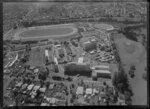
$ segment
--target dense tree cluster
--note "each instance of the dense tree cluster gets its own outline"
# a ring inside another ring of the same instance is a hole
[[[49,73],[49,70],[46,68],[40,68],[40,72],[38,76],[39,79],[43,81],[45,81]]]
[[[93,50],[96,50],[97,48],[97,44],[94,42],[92,42],[88,44],[85,44],[84,50],[87,52],[89,52]]]
[[[128,80],[127,74],[122,70],[119,71],[121,72],[115,72],[114,76],[112,82],[113,80],[113,84],[117,91],[122,94],[124,95],[125,101],[127,105],[131,105],[132,101],[131,98],[133,95],[133,93]]]

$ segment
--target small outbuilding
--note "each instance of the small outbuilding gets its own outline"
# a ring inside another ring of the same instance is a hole
[[[82,95],[84,91],[84,88],[80,86],[81,87],[77,87],[76,95],[77,93],[77,95],[81,94]]]

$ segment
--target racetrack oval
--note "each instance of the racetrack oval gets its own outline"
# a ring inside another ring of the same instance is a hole
[[[75,36],[75,35],[78,31],[78,30],[74,25],[68,24],[64,24],[60,25],[56,25],[44,26],[33,27],[25,28],[19,31],[15,36],[16,39],[25,40],[33,40],[48,39],[55,39],[66,40],[70,38]]]
[[[37,37],[42,36],[40,37],[45,36],[53,36],[51,35],[59,36],[65,34],[67,34],[73,32],[73,29],[71,28],[49,28],[47,29],[38,29],[25,31],[20,34],[21,37]]]

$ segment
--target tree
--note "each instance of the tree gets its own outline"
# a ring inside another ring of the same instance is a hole
[[[135,75],[133,70],[129,70],[129,74],[132,79]]]
[[[144,80],[147,80],[147,72],[143,73],[143,76],[142,76]]]
[[[132,94],[131,95],[130,91],[125,91],[124,95],[125,99],[125,103],[128,105],[131,105],[132,103],[132,98],[131,100]]]
[[[112,79],[113,84],[115,87],[119,92],[124,94],[124,91],[128,89],[129,88],[129,84],[128,79],[126,73],[122,70],[119,71],[121,72],[115,72],[114,74],[113,81]]]
[[[48,82],[47,80],[46,85],[47,90],[50,84],[49,80]]]
[[[136,70],[135,65],[131,65],[130,68],[132,70]]]
[[[129,74],[132,79],[135,75],[134,72],[136,69],[134,65],[131,65],[130,67]]]
[[[39,79],[45,81],[48,75],[48,73],[43,67],[40,71],[39,75],[38,76]]]
[[[54,65],[55,72],[58,73],[59,71],[59,69],[57,65]]]

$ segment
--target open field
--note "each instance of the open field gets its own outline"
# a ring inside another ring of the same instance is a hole
[[[129,40],[122,36],[122,37],[119,38],[115,40],[115,42],[117,46],[117,48],[119,52],[122,63],[126,73],[128,74],[129,69],[131,65],[135,65],[136,69],[135,72],[135,76],[132,80],[129,76],[129,79],[134,95],[132,99],[133,101],[133,105],[146,105],[147,103],[147,83],[142,77],[143,73],[145,72],[144,69],[146,65],[147,61],[146,63],[146,53],[145,49],[140,43],[131,41],[132,40]]]
[[[44,49],[39,47],[40,48],[36,48],[32,49],[29,59],[29,60],[28,64],[32,66],[43,66],[45,64],[44,60],[45,62],[44,55]]]

